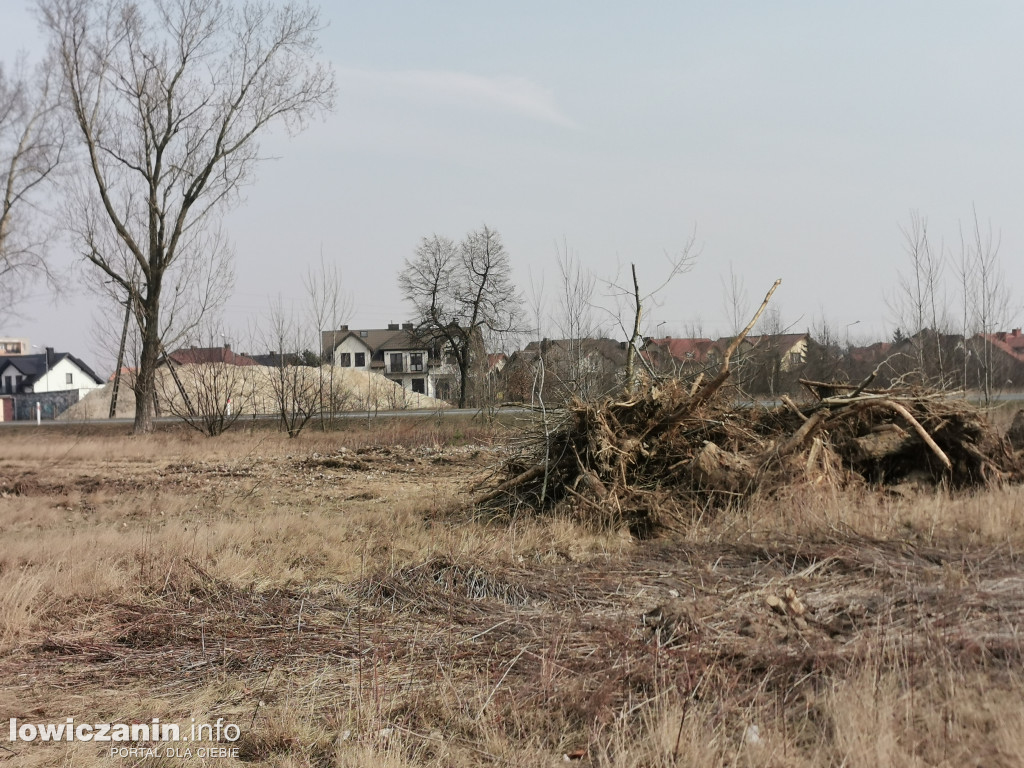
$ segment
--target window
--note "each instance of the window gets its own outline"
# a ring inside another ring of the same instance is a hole
[[[411,382],[411,388],[413,393],[425,394],[425,379],[421,378],[413,378]]]
[[[5,391],[8,393],[14,393],[14,381],[12,375],[5,376]]]
[[[391,372],[401,372],[404,370],[403,365],[403,357],[402,353],[392,353],[390,356],[390,368]]]
[[[419,372],[423,371],[423,357],[422,353],[410,353],[410,371]]]
[[[368,337],[368,331],[366,330],[361,330],[359,333],[360,337],[364,338]]]
[[[339,358],[339,365],[342,367],[351,367],[351,353],[340,353]]]
[[[798,352],[794,352],[790,354],[790,365],[798,365],[802,363],[802,355]]]
[[[354,353],[354,361],[355,367],[365,367],[366,362],[365,359],[365,353],[361,352],[356,352],[358,353]]]
[[[72,385],[73,383],[73,373],[68,372],[70,373],[66,373],[66,382],[64,382],[68,385]]]

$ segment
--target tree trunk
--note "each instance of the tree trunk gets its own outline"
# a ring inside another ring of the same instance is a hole
[[[466,407],[467,399],[467,394],[469,374],[469,358],[468,353],[458,357],[460,372],[460,381],[459,408],[462,409]]]
[[[160,347],[159,326],[159,280],[155,280],[156,290],[151,285],[146,297],[143,311],[144,327],[142,331],[142,347],[139,368],[135,383],[136,409],[133,434],[148,434],[153,432],[153,395],[155,391],[155,372],[159,358]]]

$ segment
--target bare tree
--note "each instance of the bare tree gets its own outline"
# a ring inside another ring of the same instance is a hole
[[[584,267],[577,256],[563,243],[557,261],[559,272],[560,301],[558,311],[553,318],[553,323],[564,343],[564,370],[551,371],[560,381],[565,394],[587,399],[593,396],[598,382],[593,369],[588,363],[588,342],[596,333],[592,301],[596,286],[596,277]]]
[[[286,309],[283,300],[279,298],[270,305],[269,327],[264,336],[264,340],[273,349],[277,351],[278,359],[269,376],[269,385],[275,409],[280,418],[282,427],[290,438],[298,436],[307,424],[320,410],[323,393],[323,372],[321,368],[301,365],[296,353],[305,346],[302,322],[297,318],[294,312]]]
[[[965,327],[970,326],[977,343],[970,344],[965,333],[965,341],[978,369],[978,381],[986,403],[990,402],[994,390],[1002,386],[1004,378],[997,374],[996,355],[992,339],[1003,325],[1012,320],[1010,292],[1003,277],[999,256],[1000,238],[993,231],[990,223],[983,229],[974,210],[971,230],[968,235],[961,235],[962,248],[960,269],[963,291]]]
[[[46,250],[52,228],[40,213],[41,198],[46,184],[52,180],[63,156],[64,138],[57,112],[57,102],[51,68],[42,65],[32,70],[22,57],[10,76],[0,64],[0,199],[0,301],[8,309],[25,296],[24,285],[34,278],[42,277],[53,282],[53,277],[47,265]]]
[[[418,333],[436,346],[445,348],[455,360],[460,374],[459,407],[466,408],[473,367],[480,364],[487,337],[516,333],[521,327],[523,298],[512,280],[510,260],[498,233],[485,225],[479,230],[469,233],[458,246],[449,238],[436,235],[423,238],[412,259],[407,259],[399,277],[399,286],[405,299],[414,306]]]
[[[657,301],[657,296],[679,275],[689,271],[693,266],[699,254],[695,246],[696,236],[695,231],[678,254],[672,255],[665,254],[668,264],[667,274],[659,285],[652,291],[642,295],[639,285],[635,264],[631,264],[631,285],[626,285],[617,279],[606,281],[609,294],[617,305],[613,314],[622,332],[628,336],[624,388],[627,393],[632,392],[636,378],[636,359],[642,334],[643,312],[646,305]]]
[[[154,375],[160,352],[165,276],[186,249],[204,252],[202,235],[237,198],[240,186],[251,181],[259,156],[258,138],[276,123],[295,131],[333,106],[334,78],[329,68],[315,61],[320,21],[316,9],[289,4],[278,8],[250,2],[240,6],[218,0],[154,0],[144,6],[134,0],[39,0],[41,15],[64,86],[66,104],[84,159],[72,190],[79,204],[69,209],[68,227],[83,241],[85,259],[138,300],[140,308],[141,350],[136,387],[135,432],[152,430]],[[133,284],[108,245],[116,237],[138,267],[139,283]]]
[[[723,304],[729,324],[729,335],[734,336],[738,335],[746,323],[750,313],[749,309],[750,303],[742,275],[737,275],[730,261],[728,278],[722,278],[723,288]]]
[[[336,265],[325,263],[322,254],[318,269],[310,268],[307,272],[304,282],[309,302],[308,315],[316,334],[320,364],[329,363],[326,376],[319,376],[319,407],[321,428],[326,430],[328,422],[333,423],[334,414],[349,403],[337,401],[338,389],[336,379],[336,369],[329,351],[323,348],[324,331],[337,329],[349,319],[352,303],[351,296],[342,290],[342,279]]]
[[[927,219],[915,211],[911,212],[909,225],[901,227],[907,259],[907,271],[899,271],[896,293],[889,301],[890,309],[899,328],[914,340],[919,372],[924,379],[936,379],[941,387],[947,384],[946,360],[941,337],[949,324],[945,306],[943,279],[945,260],[942,247],[933,246],[929,233]]]
[[[205,350],[223,350],[209,359],[201,355],[182,365],[168,357],[162,358],[166,375],[157,375],[157,396],[164,410],[180,419],[192,428],[210,437],[220,435],[234,424],[242,414],[253,411],[255,379],[254,366],[234,355],[226,345],[221,348],[221,342],[229,336],[214,318],[207,318],[200,328],[196,329],[183,341]]]

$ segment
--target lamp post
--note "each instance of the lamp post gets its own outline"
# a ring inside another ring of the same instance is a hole
[[[660,329],[664,325],[665,325],[667,321],[663,321],[659,323],[658,323],[656,327],[656,335],[660,336],[661,338],[665,338],[661,333]]]
[[[860,320],[856,320],[846,325],[846,346],[849,351],[850,344],[850,337],[849,330],[852,326],[860,323]]]
[[[48,381],[49,375],[49,370],[51,363],[51,357],[50,348],[46,347],[41,347],[37,345],[32,345],[34,348],[43,350],[44,362],[44,392],[49,393],[49,385]],[[37,401],[37,424],[41,418],[41,403]]]

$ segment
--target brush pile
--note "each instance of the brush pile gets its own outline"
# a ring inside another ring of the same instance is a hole
[[[741,406],[723,385],[726,371],[703,386],[671,381],[652,383],[630,398],[572,403],[533,426],[517,452],[501,467],[499,484],[478,494],[474,504],[487,508],[549,510],[563,504],[580,517],[599,524],[627,523],[638,534],[681,516],[806,484],[842,487],[857,483],[899,487],[901,491],[926,485],[967,488],[1024,480],[1021,458],[1006,437],[997,433],[977,408],[941,392],[918,390],[872,390],[846,385],[804,382],[811,396],[800,406],[785,397],[781,407]]]

